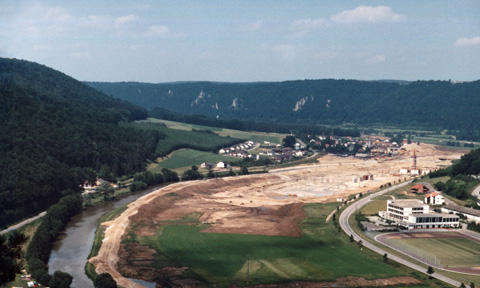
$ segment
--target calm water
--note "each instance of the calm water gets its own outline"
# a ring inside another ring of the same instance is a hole
[[[68,273],[73,276],[72,288],[78,288],[93,287],[93,283],[85,274],[84,269],[87,259],[92,247],[98,219],[106,213],[114,209],[125,205],[137,199],[142,196],[162,187],[157,185],[156,187],[137,193],[128,195],[118,200],[100,203],[83,211],[82,213],[73,217],[58,239],[55,243],[49,261],[49,271],[52,275],[57,269]]]

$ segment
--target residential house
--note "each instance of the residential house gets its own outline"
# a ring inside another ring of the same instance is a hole
[[[205,162],[201,164],[200,167],[203,168],[207,169],[211,169],[215,167],[215,164],[211,162]]]
[[[218,162],[216,166],[218,168],[229,169],[231,167],[229,162],[223,161],[222,162]]]
[[[429,193],[430,191],[428,187],[421,184],[417,184],[410,188],[410,189],[412,193]]]
[[[437,192],[431,192],[433,193],[426,194],[425,197],[425,202],[426,204],[435,205],[440,205],[444,204],[445,200],[445,198]]]

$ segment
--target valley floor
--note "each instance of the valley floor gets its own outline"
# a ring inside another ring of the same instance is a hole
[[[372,191],[387,183],[400,180],[398,175],[400,168],[413,166],[412,153],[381,160],[363,160],[330,156],[321,157],[317,164],[273,171],[267,174],[262,174],[206,180],[183,182],[171,185],[151,193],[130,204],[127,209],[115,220],[103,223],[107,227],[101,248],[97,256],[88,260],[96,266],[96,273],[109,272],[121,287],[141,287],[121,275],[118,265],[122,260],[120,255],[122,240],[133,225],[140,223],[143,228],[138,232],[144,235],[154,235],[157,223],[168,221],[177,221],[190,215],[198,215],[199,222],[210,225],[203,232],[301,237],[301,230],[296,226],[304,217],[302,208],[305,203],[326,203],[346,200],[349,195]],[[434,146],[426,144],[412,144],[403,146],[410,151],[416,150],[418,168],[433,170],[449,165],[451,160],[460,158],[463,152],[438,149]],[[358,178],[366,175],[373,175],[373,179],[359,182]],[[401,181],[407,176],[402,174]]]

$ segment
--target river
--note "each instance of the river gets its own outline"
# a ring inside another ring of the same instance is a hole
[[[153,191],[161,188],[163,186],[157,186],[134,194],[130,194],[118,199],[118,200],[103,202],[86,209],[81,213],[73,217],[59,236],[54,244],[48,265],[49,265],[49,273],[53,274],[57,269],[68,273],[73,276],[72,288],[78,288],[93,287],[93,282],[85,275],[84,267],[93,244],[98,219],[106,213],[114,209],[125,205]]]

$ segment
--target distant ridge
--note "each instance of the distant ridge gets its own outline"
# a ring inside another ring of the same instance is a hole
[[[337,125],[344,123],[367,125],[372,124],[423,127],[431,129],[480,130],[480,81],[457,83],[446,81],[410,81],[388,79],[369,81],[322,79],[324,80],[302,80],[277,82],[227,83],[207,82],[163,83],[159,84],[141,83],[116,83],[86,82],[86,84],[114,97],[125,100],[150,110],[156,107],[187,115],[204,115],[210,117],[220,117],[224,119],[233,119],[295,123]]]

